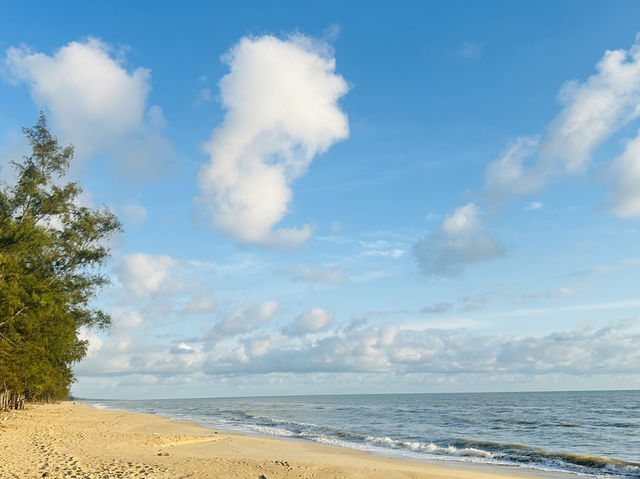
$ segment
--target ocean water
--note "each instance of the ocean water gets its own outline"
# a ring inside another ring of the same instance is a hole
[[[209,427],[251,434],[310,441],[369,451],[377,454],[429,461],[457,461],[491,464],[500,464],[565,473],[585,474],[598,477],[640,478],[640,391],[594,391],[579,392],[359,395],[305,396],[126,401],[122,400],[83,400],[87,404],[101,408],[153,413],[177,419],[194,421]]]

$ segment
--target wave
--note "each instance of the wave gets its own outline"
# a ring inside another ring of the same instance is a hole
[[[602,456],[585,454],[548,451],[544,449],[532,447],[520,444],[507,444],[492,442],[465,442],[465,447],[477,448],[481,450],[496,451],[500,458],[505,461],[523,464],[533,464],[537,463],[562,469],[567,469],[579,472],[603,472],[619,474],[625,477],[640,477],[640,463],[621,460]]]
[[[264,435],[286,438],[298,438],[329,445],[372,451],[380,453],[387,451],[420,459],[450,459],[497,464],[509,464],[548,470],[559,470],[590,474],[597,473],[614,474],[623,477],[638,477],[640,473],[640,463],[631,462],[594,455],[572,453],[554,452],[521,444],[460,440],[447,444],[438,444],[431,442],[397,439],[386,436],[381,437],[356,432],[334,427],[289,421],[258,414],[254,415],[244,412],[243,417],[262,424],[243,424],[246,428]],[[563,427],[580,427],[580,425],[566,423]]]
[[[271,423],[268,425],[245,424],[252,431],[266,435],[287,438],[300,438],[324,444],[363,450],[367,450],[383,454],[388,451],[418,459],[449,459],[496,464],[516,465],[546,470],[565,471],[590,474],[599,473],[613,474],[622,477],[636,478],[640,476],[640,463],[631,462],[602,456],[572,453],[554,452],[521,444],[459,440],[448,444],[438,444],[424,441],[395,439],[387,436],[381,437],[359,433],[329,426],[319,426],[260,416],[260,420]],[[579,427],[579,425],[569,425],[565,427]]]
[[[255,431],[264,435],[282,437],[295,437],[296,435],[295,433],[289,430],[281,428],[265,426],[255,425],[248,425],[249,428]]]

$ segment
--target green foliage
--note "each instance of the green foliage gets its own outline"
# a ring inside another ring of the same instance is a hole
[[[120,221],[106,208],[92,209],[78,205],[79,186],[72,182],[60,185],[73,157],[73,146],[62,148],[48,130],[43,112],[35,126],[23,130],[32,150],[32,155],[12,164],[16,171],[16,183],[0,187],[0,386],[3,380],[9,389],[26,395],[28,400],[66,398],[74,378],[71,366],[85,356],[87,344],[78,338],[78,328],[83,327],[105,329],[110,325],[110,317],[90,304],[98,291],[109,279],[98,270],[110,255],[103,241],[121,229]]]

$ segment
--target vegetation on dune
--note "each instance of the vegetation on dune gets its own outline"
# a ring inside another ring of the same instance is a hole
[[[71,366],[86,355],[87,343],[78,337],[80,327],[106,329],[110,324],[110,316],[92,306],[92,301],[101,287],[108,283],[108,277],[100,273],[99,268],[110,256],[104,240],[121,229],[120,222],[108,208],[94,209],[82,206],[79,201],[81,189],[76,183],[63,181],[73,157],[73,146],[61,147],[47,128],[45,116],[41,112],[39,120],[33,127],[22,129],[33,151],[20,162],[11,162],[16,174],[14,183],[0,186],[0,392],[11,391],[14,397],[22,396],[27,400],[46,400],[66,398],[74,378]]]

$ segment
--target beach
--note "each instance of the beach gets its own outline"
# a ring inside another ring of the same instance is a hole
[[[455,478],[464,479],[499,479],[531,477],[525,474],[487,469],[452,466],[380,457],[361,451],[304,442],[257,437],[212,430],[193,423],[172,420],[150,414],[99,410],[83,404],[64,402],[58,404],[30,405],[25,410],[0,413],[0,477],[5,478],[168,478],[230,478],[265,479],[288,478],[398,479],[402,478],[425,479]]]

